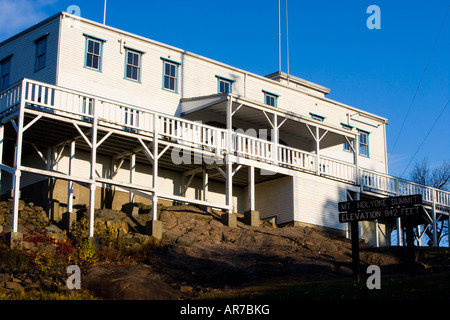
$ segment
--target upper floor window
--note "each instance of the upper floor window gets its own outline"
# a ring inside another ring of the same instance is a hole
[[[134,50],[128,49],[126,49],[126,71],[125,78],[132,80],[134,80],[140,82],[141,74],[141,63],[142,53]]]
[[[163,60],[163,89],[168,90],[174,92],[178,92],[178,71],[179,63],[166,59],[162,58]]]
[[[369,132],[361,130],[358,130],[359,134],[359,155],[367,157],[369,157]]]
[[[278,95],[268,92],[263,90],[264,94],[264,103],[270,106],[277,107],[277,101]]]
[[[232,87],[234,80],[231,80],[220,76],[216,76],[218,80],[218,93],[232,93]]]
[[[10,75],[11,61],[11,57],[9,57],[0,62],[0,90],[6,89],[10,84]]]
[[[85,67],[95,70],[100,71],[102,70],[102,59],[103,43],[106,41],[101,39],[89,36],[86,36],[86,44],[85,63]]]
[[[44,68],[45,68],[46,64],[47,42],[47,36],[45,36],[35,41],[36,43],[36,58],[35,71],[38,71]]]
[[[313,113],[310,112],[310,115],[313,120],[315,120],[319,121],[324,122],[325,118],[326,117]]]

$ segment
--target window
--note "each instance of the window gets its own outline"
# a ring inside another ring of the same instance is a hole
[[[232,93],[232,85],[234,81],[223,77],[217,76],[216,76],[218,79],[218,93]]]
[[[264,103],[270,106],[277,107],[277,101],[278,95],[268,92],[263,90],[264,94]]]
[[[131,49],[126,49],[126,72],[125,77],[126,79],[135,80],[135,81],[140,82],[141,59],[141,53],[137,51],[129,50]]]
[[[315,120],[319,121],[324,122],[325,117],[320,115],[316,114],[310,112],[310,115],[313,120]]]
[[[35,71],[38,71],[44,68],[45,68],[46,64],[47,41],[47,37],[46,36],[36,40],[36,60]]]
[[[359,155],[367,157],[369,157],[369,132],[363,131],[364,130],[359,130]]]
[[[86,50],[85,67],[99,71],[101,71],[102,49],[103,43],[104,42],[99,39],[98,39],[87,37],[86,40]]]
[[[163,88],[170,91],[177,92],[178,73],[178,69],[179,63],[165,59],[163,59]]]
[[[344,142],[343,146],[343,150],[349,152],[353,152],[352,148],[353,144],[353,140],[349,142],[351,143],[349,144],[348,142]]]
[[[9,57],[0,62],[0,76],[1,74],[0,83],[0,90],[3,90],[9,87],[10,81],[10,75],[11,61],[11,57]]]

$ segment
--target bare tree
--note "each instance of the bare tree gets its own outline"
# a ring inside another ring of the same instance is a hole
[[[450,191],[450,161],[445,161],[439,166],[433,169],[431,169],[426,158],[420,162],[416,162],[410,173],[410,178],[413,182],[447,191]],[[448,219],[439,219],[436,223],[437,245],[439,246],[440,241],[444,236],[449,234],[448,231]],[[434,231],[431,225],[424,231],[429,238],[428,245],[432,246],[432,240]],[[447,233],[443,233],[444,229],[447,229]]]
[[[410,173],[410,177],[412,181],[420,184],[448,191],[450,188],[450,161],[445,161],[438,167],[431,169],[426,159],[424,159],[420,162],[416,162]]]

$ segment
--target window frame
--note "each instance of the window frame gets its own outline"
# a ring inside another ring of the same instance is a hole
[[[135,49],[134,49],[125,47],[125,70],[124,79],[125,79],[139,83],[141,83],[142,60],[143,52]],[[138,65],[134,65],[129,64],[129,59],[128,60],[129,52],[138,56],[139,61]],[[128,67],[129,65],[133,68],[137,68],[137,79],[131,78],[133,77],[128,77]]]
[[[90,35],[84,34],[82,34],[86,37],[85,44],[85,54],[84,67],[90,70],[96,71],[98,72],[102,72],[103,48],[103,44],[107,41]],[[94,68],[93,66],[89,66],[88,63],[88,54],[98,57],[98,68]],[[99,44],[99,52],[97,56],[94,51],[91,53],[87,50],[89,50],[89,41],[91,41]]]
[[[161,57],[163,64],[162,69],[163,67],[162,74],[162,89],[169,92],[176,93],[178,94],[179,71],[179,66],[180,68],[181,63],[165,58]],[[166,64],[168,64],[175,67],[175,76],[170,75],[166,75]],[[174,79],[173,84],[174,82],[174,87],[173,91],[170,87],[168,89],[166,86],[166,77],[170,77],[170,79]]]
[[[48,34],[45,35],[35,40],[36,49],[35,66],[35,72],[37,72],[45,68],[46,66],[47,54],[48,38]],[[45,42],[43,53],[38,50],[41,48],[40,45]],[[41,60],[42,61],[44,62],[42,64]],[[40,59],[43,58],[42,60]]]
[[[233,82],[234,84],[235,80],[230,79],[217,75],[216,74],[217,82],[217,92],[218,94],[225,93],[232,93],[233,91]],[[229,91],[221,91],[221,83],[227,84],[229,87]]]
[[[369,158],[370,157],[369,148],[369,138],[370,132],[361,129],[357,129],[358,131],[358,154],[361,156]],[[361,136],[365,136],[365,142],[362,142]],[[362,152],[362,148],[363,150],[365,147],[366,153]]]
[[[0,91],[2,91],[10,86],[11,65],[12,61],[12,55],[11,55],[1,60],[0,61]],[[5,66],[8,62],[9,66],[8,64],[8,69],[9,69],[7,73],[3,73],[5,72]],[[5,80],[4,80],[7,76],[7,81],[5,86]]]
[[[274,93],[263,90],[262,90],[264,94],[264,104],[277,108],[278,106],[278,101],[279,95],[275,94]],[[267,99],[270,98],[268,99],[273,99],[274,103],[274,105],[267,103]]]

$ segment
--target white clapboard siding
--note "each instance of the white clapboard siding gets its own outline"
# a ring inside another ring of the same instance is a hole
[[[300,222],[323,226],[329,228],[345,230],[345,224],[339,223],[338,216],[338,202],[343,201],[347,201],[346,191],[349,185],[336,181],[324,179],[310,175],[303,174],[294,178],[294,220]]]
[[[255,209],[260,212],[260,218],[262,219],[277,216],[277,223],[281,224],[293,221],[293,205],[294,201],[293,184],[293,177],[284,177],[256,184],[255,187]]]

